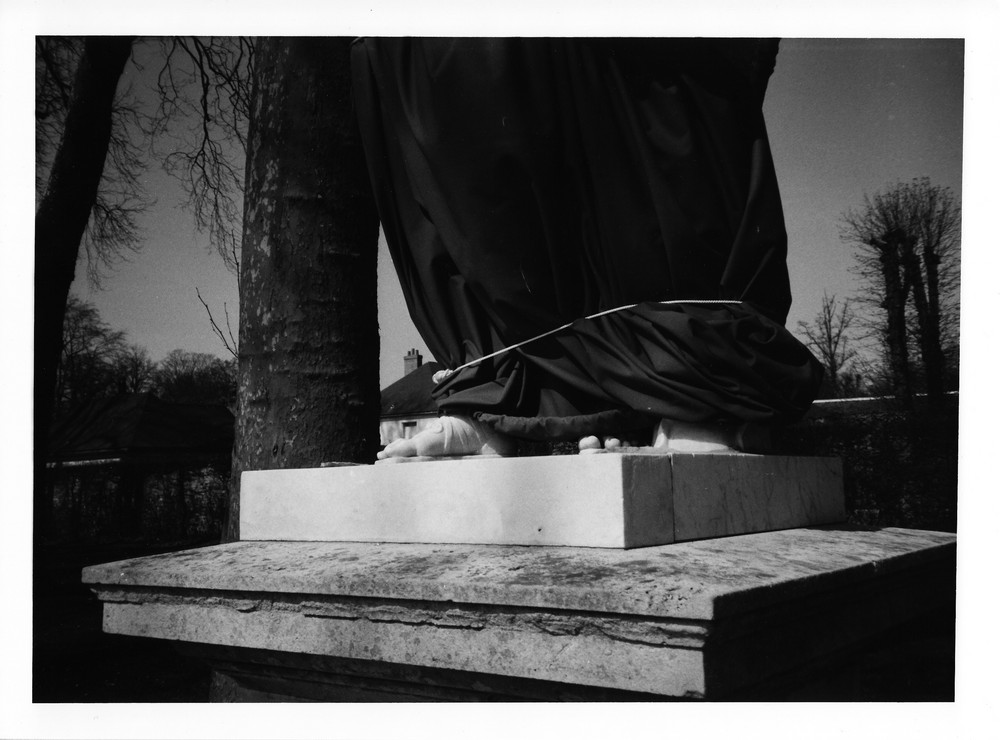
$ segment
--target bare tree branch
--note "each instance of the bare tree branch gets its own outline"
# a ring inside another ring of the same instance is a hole
[[[227,306],[224,302],[223,306],[225,314],[226,331],[224,332],[216,321],[210,308],[201,295],[199,290],[196,287],[196,295],[206,311],[213,331],[222,342],[226,350],[232,355],[234,359],[238,360],[238,343],[233,333]]]
[[[169,147],[162,154],[165,170],[179,179],[187,195],[187,206],[193,214],[198,228],[207,231],[211,242],[230,270],[237,273],[239,243],[242,231],[243,181],[250,94],[250,77],[253,61],[253,42],[246,38],[175,38],[164,40],[164,63],[157,77],[158,106],[155,125],[160,145]],[[182,123],[197,120],[197,125],[184,128]]]

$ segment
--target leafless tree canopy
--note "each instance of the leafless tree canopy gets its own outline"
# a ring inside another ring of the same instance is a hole
[[[57,375],[56,398],[57,407],[65,408],[89,399],[105,395],[111,383],[112,369],[115,359],[126,349],[125,332],[113,330],[103,321],[94,306],[69,296],[63,327],[62,354]]]
[[[58,373],[56,406],[61,412],[92,399],[109,397],[119,393],[153,392],[163,400],[181,403],[204,403],[235,406],[235,360],[222,360],[214,355],[175,349],[158,363],[152,361],[147,350],[140,345],[127,342],[125,332],[112,329],[102,318],[94,306],[71,296],[68,302],[64,324],[63,349]]]
[[[254,52],[253,40],[243,37],[221,37],[199,38],[173,37],[160,40],[163,62],[156,79],[157,106],[147,130],[167,171],[180,179],[188,195],[188,202],[199,228],[207,231],[215,248],[234,274],[239,275],[239,242],[242,231],[243,181]]]
[[[238,295],[242,295],[240,283],[240,260],[243,219],[244,176],[255,42],[247,37],[220,37],[198,38],[173,37],[160,40],[163,61],[156,78],[156,111],[149,119],[147,130],[155,154],[169,173],[179,179],[187,195],[187,204],[199,229],[207,232],[213,246],[237,281]],[[213,331],[231,355],[237,358],[238,346],[227,304],[223,305],[224,318],[217,319],[197,288],[197,297],[204,307]]]
[[[236,381],[236,364],[234,360],[224,361],[213,355],[176,349],[170,352],[157,366],[154,379],[154,390],[162,400],[179,403],[215,404],[235,408]]]
[[[147,350],[142,346],[135,344],[128,344],[120,351],[114,359],[113,370],[113,387],[117,393],[144,393],[153,389],[157,365],[151,359]]]
[[[154,202],[143,187],[141,177],[151,164],[159,164],[179,180],[187,196],[187,205],[199,229],[208,232],[210,241],[238,282],[242,226],[243,180],[254,46],[252,39],[238,37],[138,39],[132,46],[131,66],[123,77],[114,101],[112,133],[100,185],[81,244],[89,280],[97,288],[110,268],[140,248],[143,236],[137,224],[138,215]],[[39,202],[46,192],[52,161],[61,141],[85,42],[77,37],[37,37],[36,46],[36,196]],[[237,345],[229,319],[228,306],[224,306],[225,320],[217,321],[199,294],[213,328],[229,352],[235,355]]]
[[[933,184],[925,177],[906,183],[900,183],[872,196],[865,196],[863,207],[847,211],[842,218],[841,238],[855,248],[856,272],[865,287],[858,301],[869,308],[868,334],[884,346],[896,395],[909,397],[914,369],[924,378],[928,394],[937,395],[943,392],[947,361],[955,356],[958,338],[958,301],[961,225],[961,208],[950,190]],[[921,360],[919,368],[914,368],[912,357],[918,354]]]
[[[152,89],[138,89],[134,83],[122,85],[116,100],[112,144],[89,239],[92,251],[87,254],[99,264],[109,265],[137,242],[134,215],[150,204],[137,180],[153,158],[183,182],[198,227],[208,231],[217,250],[234,272],[238,272],[238,237],[241,232],[243,179],[254,41],[245,37],[171,38],[140,40],[135,45],[157,45],[161,59]],[[45,190],[47,173],[61,136],[84,40],[74,37],[37,37],[36,42],[36,193],[40,197]],[[133,53],[133,67],[143,72]]]
[[[848,301],[843,301],[839,306],[836,297],[824,294],[820,310],[811,324],[800,320],[798,327],[807,339],[806,344],[818,356],[826,371],[826,380],[834,396],[840,397],[853,393],[858,390],[853,366],[859,355],[852,342],[851,331],[856,321],[856,316]]]

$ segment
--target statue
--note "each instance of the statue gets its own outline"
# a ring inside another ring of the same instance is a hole
[[[370,39],[354,42],[352,56],[356,109],[380,217],[410,314],[435,358],[450,369],[433,391],[442,415],[429,430],[387,446],[380,459],[514,452],[517,439],[577,440],[582,453],[649,444],[662,451],[746,449],[754,428],[793,421],[808,409],[818,388],[822,366],[783,326],[790,303],[784,220],[761,107],[777,52],[777,41],[747,39]]]

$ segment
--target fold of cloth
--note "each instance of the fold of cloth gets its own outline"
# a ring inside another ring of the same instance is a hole
[[[436,359],[451,369],[571,321],[570,328],[454,374],[434,391],[445,413],[468,413],[513,436],[556,439],[621,432],[663,417],[682,421],[791,421],[805,412],[818,388],[822,370],[809,351],[782,327],[790,304],[783,213],[760,106],[778,47],[774,41],[729,39],[363,39],[352,47],[355,103],[380,216],[411,317]],[[742,300],[741,305],[659,304],[659,300]],[[578,318],[632,302],[640,306],[586,322]]]

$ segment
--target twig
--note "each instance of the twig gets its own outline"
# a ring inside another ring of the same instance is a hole
[[[226,350],[232,354],[233,358],[238,360],[238,343],[233,335],[227,306],[224,302],[225,321],[228,338],[216,321],[209,306],[202,297],[196,286],[196,294],[206,311],[213,331],[222,342]]]

